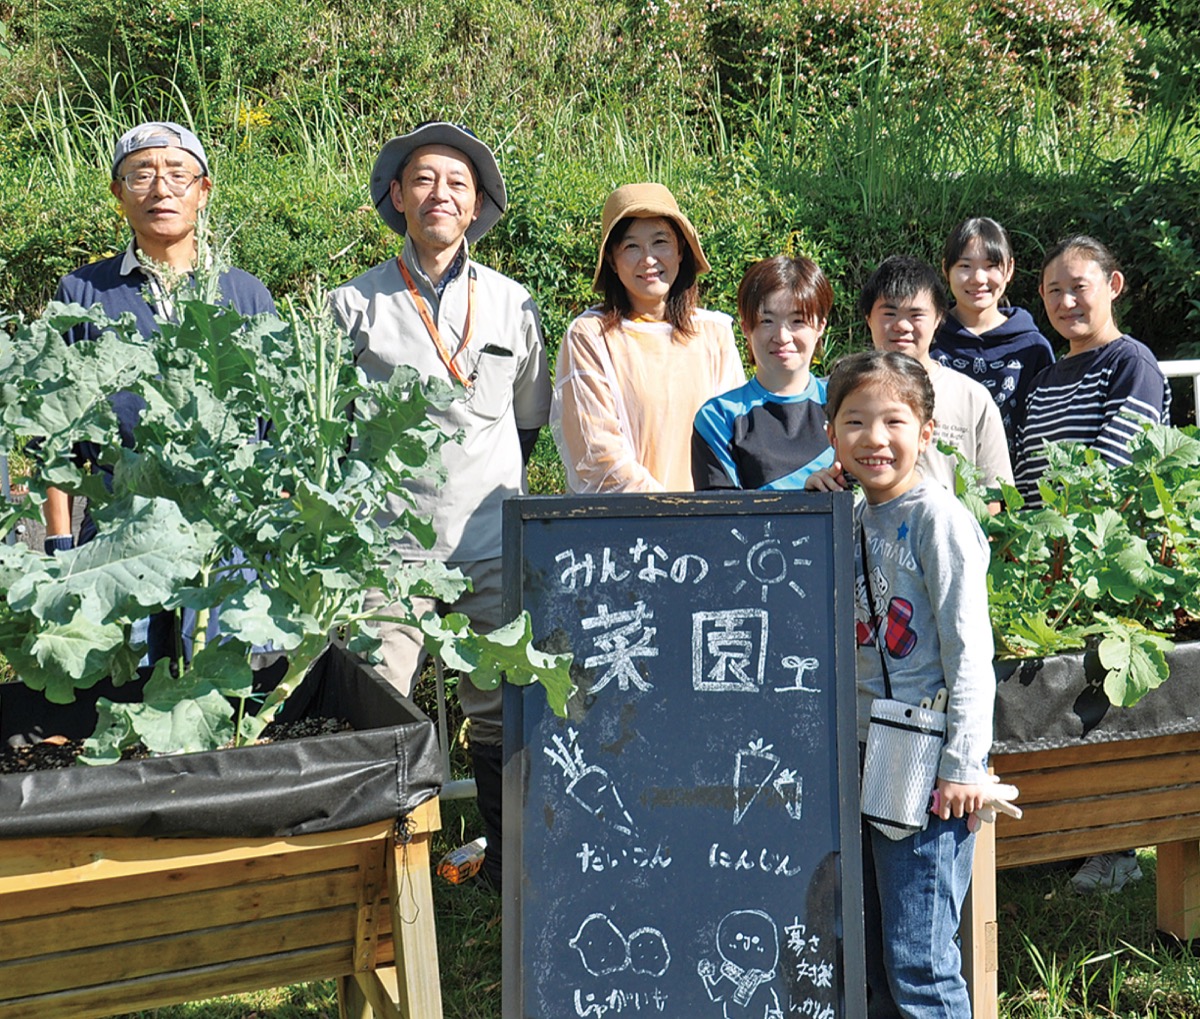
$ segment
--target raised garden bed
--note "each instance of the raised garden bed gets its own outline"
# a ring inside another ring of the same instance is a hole
[[[413,705],[341,650],[332,648],[289,703],[288,717],[311,714],[344,716],[359,730],[284,743],[88,768],[0,776],[0,962],[0,1017],[88,1017],[288,983],[338,977],[349,1014],[439,1018],[441,1006],[430,881],[428,840],[440,825],[436,794],[442,776],[431,722]],[[0,688],[0,725],[7,738],[26,730],[9,712],[22,716],[29,692],[15,685]],[[43,733],[64,731],[43,715]],[[86,711],[70,710],[90,732]]]
[[[1100,686],[1104,670],[1088,655],[1063,656],[1000,671],[992,767],[1004,780],[1019,786],[1023,819],[1002,818],[997,825],[984,825],[977,838],[974,875],[964,927],[964,957],[970,970],[975,1019],[989,1019],[996,1014],[996,870],[1151,845],[1157,846],[1157,925],[1163,933],[1187,942],[1200,936],[1200,641],[1169,651],[1170,678],[1131,708],[1111,708]]]

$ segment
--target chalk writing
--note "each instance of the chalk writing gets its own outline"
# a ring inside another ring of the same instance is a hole
[[[760,739],[750,742],[746,748],[737,751],[735,755],[733,780],[734,800],[734,825],[740,824],[750,808],[770,785],[792,819],[802,820],[803,778],[792,769],[784,769],[776,776],[781,760],[773,750],[773,746]]]
[[[735,855],[733,851],[722,849],[719,842],[712,842],[709,853],[709,867],[715,869],[724,869],[732,871],[760,871],[764,873],[790,878],[798,875],[804,870],[802,865],[791,866],[790,855],[776,852],[763,848],[756,853],[749,849],[743,849]]]
[[[808,934],[807,925],[794,918],[792,922],[784,928],[786,949],[795,960],[794,969],[797,984],[807,980],[815,989],[828,990],[832,988],[835,975],[834,964],[821,954],[821,937],[817,934]],[[809,996],[800,1001],[793,1001],[788,1008],[791,1014],[819,1019],[832,1019],[836,1014],[832,1005]]]
[[[577,988],[574,993],[574,1002],[577,1016],[599,1019],[610,1012],[619,1013],[627,1011],[652,1011],[663,1012],[669,996],[657,989],[649,992],[639,991],[631,991],[615,988],[606,993],[584,992]]]
[[[815,673],[820,664],[818,659],[814,657],[802,657],[789,655],[781,658],[781,664],[784,668],[797,670],[791,686],[776,687],[775,692],[796,692],[821,693],[820,688],[805,686],[804,677],[807,673]]]
[[[638,928],[627,939],[609,917],[601,913],[591,913],[582,923],[576,935],[569,943],[579,954],[586,971],[593,976],[605,976],[628,969],[633,973],[654,977],[663,977],[669,968],[671,956],[665,938],[657,928],[646,926]]]
[[[605,631],[593,636],[593,643],[602,653],[588,656],[583,662],[588,669],[606,665],[612,666],[597,678],[591,689],[592,693],[600,692],[615,677],[621,690],[627,691],[631,683],[644,693],[654,686],[641,676],[633,659],[658,657],[658,648],[650,645],[657,631],[655,627],[644,626],[645,621],[653,618],[654,613],[646,608],[645,603],[638,600],[633,610],[613,612],[604,604],[597,605],[597,616],[583,618],[582,625],[585,630],[601,629]],[[633,639],[640,629],[640,635]]]
[[[785,927],[786,944],[789,951],[797,956],[803,954],[806,950],[812,953],[819,951],[821,937],[815,934],[811,936],[807,935],[807,925],[799,922],[798,918],[794,918],[792,924]]]
[[[661,580],[680,585],[687,583],[696,585],[708,575],[710,568],[706,559],[694,553],[686,553],[673,557],[659,544],[649,544],[639,537],[626,552],[632,560],[631,566],[621,567],[616,552],[609,546],[604,546],[599,553],[599,564],[591,551],[580,553],[573,549],[564,549],[555,555],[555,562],[561,566],[559,581],[565,591],[590,587],[594,584],[621,583],[631,576],[652,585]]]
[[[798,821],[802,819],[803,796],[803,777],[798,775],[793,769],[783,769],[773,782],[773,787],[782,800],[786,811],[792,819]]]
[[[707,575],[709,568],[707,562],[700,556],[689,553],[676,558],[672,563],[669,572],[658,566],[656,562],[668,560],[669,556],[660,545],[647,545],[640,536],[629,551],[635,562],[640,563],[645,557],[645,564],[637,575],[639,579],[653,584],[657,579],[668,577],[677,584],[682,584],[688,579],[689,573],[693,574],[692,583],[696,584]]]
[[[747,748],[736,752],[734,768],[734,824],[739,824],[759,794],[769,783],[780,763],[780,758],[772,752],[773,745],[764,745],[764,740],[751,741]]]
[[[555,748],[543,747],[544,754],[562,768],[565,777],[569,779],[566,791],[580,806],[599,820],[626,835],[635,835],[636,827],[607,771],[599,766],[585,764],[582,751],[578,744],[578,732],[573,728],[568,728],[566,741],[557,733],[552,738]]]
[[[837,1014],[832,1004],[823,1003],[811,998],[807,998],[800,1002],[792,1002],[789,1006],[789,1014],[797,1015],[814,1019],[836,1019]]]
[[[596,873],[614,869],[622,865],[642,869],[661,869],[670,866],[672,860],[669,850],[664,851],[660,842],[653,850],[640,846],[634,846],[630,848],[618,847],[593,846],[586,841],[581,844],[581,850],[575,854],[581,865],[581,873],[592,872]]]
[[[630,960],[627,941],[614,923],[604,914],[594,913],[586,917],[575,936],[568,944],[579,953],[585,970],[594,977],[618,972],[627,968]]]
[[[808,567],[813,566],[813,560],[801,557],[790,558],[783,541],[773,535],[773,522],[767,519],[763,525],[763,538],[756,541],[749,537],[736,527],[730,529],[730,534],[748,549],[743,557],[723,559],[722,565],[728,568],[744,567],[749,577],[739,579],[732,592],[736,595],[752,583],[758,587],[761,602],[766,604],[771,587],[784,583],[800,598],[807,597],[806,591],[794,580],[788,579],[789,565]],[[790,547],[794,549],[808,543],[809,536],[805,535],[790,542]]]
[[[738,609],[697,612],[692,614],[692,672],[693,688],[698,691],[727,692],[759,692],[764,680],[768,631],[768,617],[765,610],[751,609]]]
[[[547,702],[513,686],[506,692],[505,803],[520,825],[507,875],[521,892],[506,904],[504,1014],[540,1019],[855,1019],[867,1014],[861,952],[853,701],[853,646],[849,635],[854,555],[852,500],[795,493],[510,500],[506,508],[506,571],[516,562],[507,602],[529,611],[535,639],[574,654],[566,717],[554,717]]]

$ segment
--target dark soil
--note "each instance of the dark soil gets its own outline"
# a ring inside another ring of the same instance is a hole
[[[83,739],[72,740],[62,736],[53,736],[31,745],[0,748],[0,774],[11,774],[72,766],[83,751]],[[306,718],[287,723],[274,722],[267,726],[262,735],[255,743],[264,744],[314,736],[328,735],[350,730],[351,726],[343,720],[326,718]],[[122,760],[140,760],[151,756],[143,745],[139,744],[128,749],[122,756]]]

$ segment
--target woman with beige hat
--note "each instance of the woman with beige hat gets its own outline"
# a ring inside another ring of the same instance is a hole
[[[695,230],[665,186],[649,183],[626,185],[611,193],[603,208],[600,250],[593,285],[603,300],[570,323],[558,354],[551,424],[566,470],[568,486],[573,493],[691,491],[690,446],[694,414],[710,397],[744,384],[745,378],[728,315],[697,308],[697,276],[710,268]]]

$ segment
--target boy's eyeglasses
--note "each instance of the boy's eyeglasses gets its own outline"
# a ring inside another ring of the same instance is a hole
[[[163,180],[169,193],[176,197],[182,196],[194,183],[202,178],[204,174],[194,174],[185,170],[173,170],[161,175],[150,169],[143,169],[128,173],[120,178],[129,192],[140,195],[147,193],[153,188],[157,178]]]

